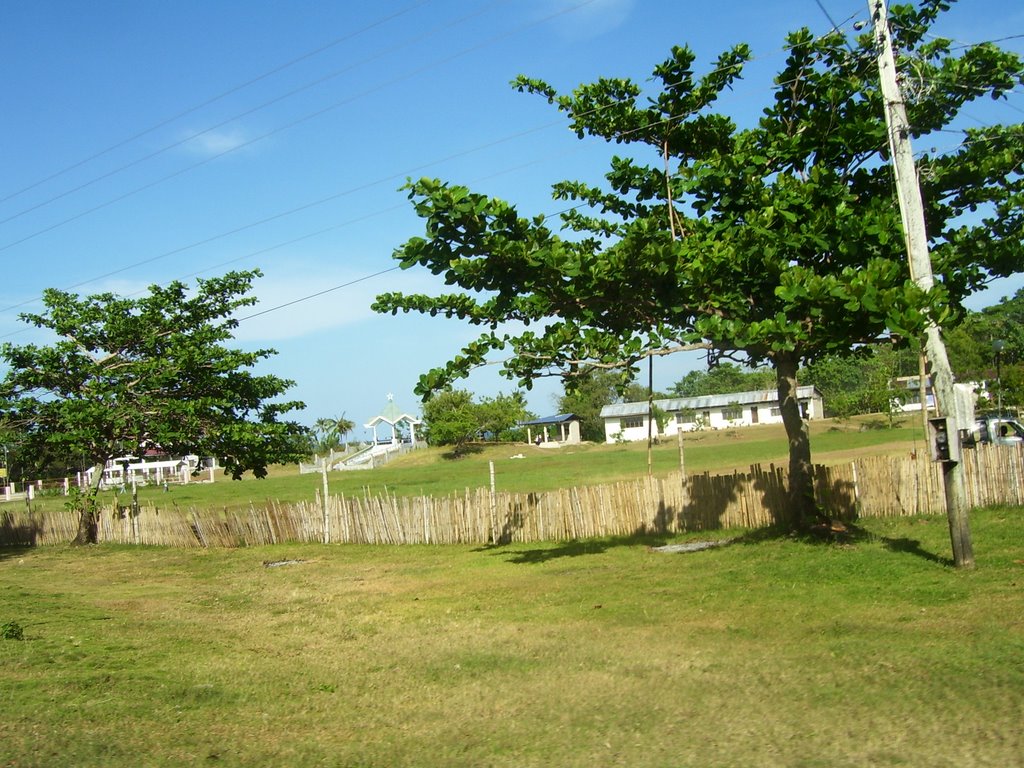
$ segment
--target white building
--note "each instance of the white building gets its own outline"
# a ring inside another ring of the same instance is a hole
[[[188,483],[191,476],[202,466],[211,471],[211,481],[213,469],[217,466],[216,460],[211,458],[201,460],[197,455],[189,455],[179,458],[172,458],[153,451],[143,458],[132,456],[126,456],[108,461],[105,466],[101,486],[106,488],[122,486],[134,483],[142,485],[153,483],[159,484],[165,482]],[[94,468],[90,468],[79,474],[79,486],[92,484]]]
[[[747,392],[685,398],[655,399],[655,422],[651,431],[654,436],[673,436],[680,432],[702,429],[720,429],[763,424],[782,423],[777,390],[760,390]],[[633,402],[605,406],[601,411],[607,442],[646,440],[648,435],[648,402]],[[798,402],[805,419],[817,419],[823,417],[823,405],[821,396],[813,386],[802,386],[797,389]],[[664,431],[659,431],[657,421],[659,411],[667,417]]]
[[[387,398],[388,402],[382,413],[372,419],[363,426],[368,429],[372,429],[374,436],[373,443],[396,445],[407,442],[413,445],[417,444],[416,427],[422,425],[422,421],[414,416],[401,411],[395,403],[393,394],[388,393]],[[390,438],[379,438],[377,428],[384,423],[390,428]]]

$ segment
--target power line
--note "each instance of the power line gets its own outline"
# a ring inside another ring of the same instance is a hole
[[[379,51],[373,55],[322,76],[227,118],[200,131],[166,145],[29,207],[0,220],[1,225],[9,222],[138,165],[234,122],[336,78],[345,73],[451,28],[485,12],[490,8],[509,0],[495,0],[469,14],[464,15],[407,40],[400,44]],[[178,172],[164,177],[153,184],[140,187],[139,192],[227,154],[255,143],[293,126],[298,123],[290,123],[276,130],[228,148]],[[376,87],[339,102],[334,106],[339,106],[374,92]],[[121,201],[122,197],[114,199],[111,203]],[[86,214],[98,209],[90,209]],[[236,92],[237,88],[227,93]],[[311,117],[319,116],[318,112]]]
[[[362,97],[376,92],[396,83],[409,79],[425,71],[447,63],[538,25],[575,11],[592,3],[597,0],[584,0],[576,5],[563,9],[541,18],[510,29],[481,42],[382,82],[357,94],[331,104],[264,133],[250,140],[240,143],[186,167],[124,193],[16,240],[0,246],[2,252],[96,212],[216,160],[222,157],[325,114]]]
[[[0,203],[10,200],[141,138],[186,116],[215,103],[254,84],[270,77],[401,16],[432,0],[418,0],[399,10],[346,35],[342,36],[230,88],[197,104],[162,120],[153,125],[102,149],[31,184],[13,192],[0,199]]]
[[[65,290],[73,289],[94,281],[111,277],[137,267],[157,261],[208,244],[273,221],[278,220],[384,183],[404,179],[410,175],[435,165],[463,157],[540,131],[561,124],[562,120],[555,120],[548,123],[537,126],[436,159],[405,170],[364,183],[239,226],[161,253],[69,286]],[[19,308],[37,300],[38,297],[0,309],[0,313]]]
[[[256,256],[339,229],[364,220],[405,207],[404,203],[372,212],[363,216],[302,235],[207,267],[201,270],[177,277],[175,280],[180,281]],[[357,278],[351,281],[298,298],[241,319],[247,319],[291,306],[399,269],[401,268],[397,266]],[[551,159],[547,157],[509,167],[493,173],[473,179],[468,183],[476,183],[524,168]],[[552,217],[583,206],[578,204],[547,215]],[[0,335],[1,340],[26,332],[27,328]],[[67,289],[68,290],[110,275],[89,279]],[[23,306],[37,299],[33,299],[0,311],[5,311]],[[116,274],[131,268],[127,267],[109,274]],[[128,295],[138,295],[145,292],[144,289]]]
[[[420,165],[301,205],[153,256],[68,286],[63,290],[71,290],[183,252],[294,214],[383,183],[403,178],[429,167],[490,148],[515,139],[558,125],[563,121],[558,119]],[[333,230],[344,225],[336,225],[319,231],[224,262],[222,266],[228,264]],[[37,300],[37,297],[0,309],[0,313],[23,307]],[[598,112],[614,105],[609,104],[575,115],[579,117]],[[708,75],[732,68],[728,66],[709,70]],[[563,11],[541,19],[538,24],[563,14]],[[673,116],[659,122],[668,123],[685,116]],[[591,0],[568,9],[572,11],[589,4]],[[791,47],[786,45],[779,50],[784,51]],[[385,210],[392,210],[400,206],[395,206]],[[208,158],[206,163],[215,158]],[[154,186],[158,181],[147,186]],[[624,132],[625,136],[632,132]]]
[[[64,290],[69,290],[128,271],[135,268],[193,249],[262,225],[390,181],[401,179],[426,168],[484,150],[560,124],[560,119],[537,126],[427,162],[401,172],[389,175],[268,216],[194,242],[181,246],[70,285]],[[221,266],[257,255],[337,229],[348,224],[342,223],[309,233],[285,242],[259,250],[241,257],[222,262]],[[583,7],[594,0],[588,0],[573,7],[551,15],[513,31],[544,22],[556,17]],[[35,298],[2,308],[0,312],[6,312],[23,307],[39,299]],[[393,206],[351,221],[350,224],[403,206]],[[607,104],[576,115],[577,118],[615,105]],[[670,116],[659,123],[669,123],[684,116]],[[723,68],[715,68],[708,71],[705,76],[720,72]],[[142,189],[153,186],[162,180],[156,180]],[[784,51],[791,47],[788,43],[779,50]],[[462,55],[464,51],[452,55],[449,59]],[[490,43],[486,41],[468,51]],[[1,251],[16,244],[10,244],[0,249]],[[117,200],[135,193],[131,191]],[[111,200],[107,202],[102,207],[111,204]],[[652,128],[655,123],[644,128]],[[630,132],[625,132],[622,136],[627,136]],[[205,163],[216,158],[208,158]],[[209,270],[204,269],[194,275]],[[724,67],[729,70],[731,65]],[[87,214],[83,213],[78,218]]]
[[[248,320],[316,298],[327,294],[371,279],[401,269],[399,265],[357,278],[353,280],[295,299],[237,319],[238,323]]]
[[[844,34],[829,12],[825,7],[822,0],[814,0],[818,7],[826,17],[829,22],[832,26],[832,31],[836,32],[842,35],[843,41],[850,53],[856,56],[855,52]],[[848,23],[849,19],[843,23]]]

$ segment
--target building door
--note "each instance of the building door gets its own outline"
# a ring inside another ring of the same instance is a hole
[[[750,410],[751,418],[751,424],[758,424],[759,420],[758,409],[756,405],[752,405]]]

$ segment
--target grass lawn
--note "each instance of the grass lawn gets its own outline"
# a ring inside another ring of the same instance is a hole
[[[754,535],[724,547],[686,554],[652,552],[652,541],[620,540],[481,548],[310,546],[191,551],[119,547],[0,550],[0,624],[18,622],[25,638],[0,640],[0,766],[279,766],[1021,766],[1024,738],[1024,509],[976,511],[971,518],[978,569],[959,573],[947,563],[948,531],[943,518],[865,521],[866,532],[847,545],[828,545]],[[301,561],[269,569],[264,562]]]
[[[330,472],[329,479],[330,493],[348,495],[380,494],[441,496],[490,485],[490,462],[495,464],[496,484],[500,491],[537,492],[576,485],[590,485],[634,479],[647,473],[647,454],[645,442],[618,445],[588,444],[551,449],[519,444],[481,447],[479,451],[456,459],[450,458],[447,449],[431,448],[409,454],[373,471]],[[140,488],[140,502],[161,507],[243,507],[269,499],[285,502],[310,501],[323,484],[320,474],[299,475],[296,466],[274,468],[267,479],[233,482],[218,473],[216,482],[171,486],[168,494],[156,487]],[[782,425],[764,425],[740,429],[688,433],[683,450],[688,473],[732,471],[758,463],[788,465],[788,446]],[[907,453],[922,446],[919,420],[907,417],[894,429],[876,429],[879,418],[844,421],[824,420],[811,422],[814,461],[827,464],[847,461],[867,453]],[[679,469],[678,443],[671,438],[652,449],[653,473],[664,476]],[[57,496],[40,496],[34,504],[38,509],[61,508],[65,499]],[[109,504],[116,494],[102,493],[103,502]]]

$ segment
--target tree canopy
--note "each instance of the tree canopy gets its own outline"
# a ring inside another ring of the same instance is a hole
[[[729,362],[723,362],[709,369],[691,371],[672,386],[674,397],[694,397],[706,395],[723,394],[769,389],[775,385],[775,373],[768,369],[745,370],[739,365]]]
[[[1002,402],[1005,407],[1019,408],[1024,406],[1024,288],[1011,297],[1005,297],[996,304],[975,312],[969,312],[961,323],[948,335],[951,363],[959,376],[976,381],[986,381],[990,405],[994,405],[997,391],[1002,388]],[[999,349],[997,367],[997,345]]]
[[[919,370],[917,357],[910,350],[896,351],[890,343],[861,348],[859,356],[835,355],[821,357],[800,373],[804,383],[813,384],[821,394],[827,415],[839,418],[846,418],[859,414],[886,414],[891,422],[903,403],[908,401],[910,390],[895,387],[895,379],[900,376],[916,376]]]
[[[8,369],[0,387],[0,417],[17,435],[21,454],[60,456],[94,467],[90,499],[94,500],[107,461],[154,448],[171,455],[197,454],[216,457],[236,480],[249,470],[258,477],[265,476],[269,464],[299,459],[301,425],[281,417],[304,406],[300,402],[278,400],[293,382],[270,375],[255,375],[249,369],[275,352],[269,349],[245,351],[225,346],[238,323],[234,311],[256,302],[248,293],[259,271],[241,271],[210,279],[199,279],[193,291],[181,282],[152,287],[139,299],[105,293],[84,297],[51,288],[43,293],[43,312],[22,314],[23,321],[51,332],[57,339],[49,344],[2,345],[0,355]],[[95,535],[91,508],[85,503],[79,535],[83,543]]]
[[[563,95],[542,80],[519,77],[514,87],[542,97],[566,115],[575,134],[630,147],[630,156],[613,156],[603,185],[571,180],[554,184],[553,197],[574,204],[561,218],[561,237],[543,216],[521,216],[513,204],[431,178],[408,183],[409,196],[427,231],[395,251],[403,267],[422,266],[462,291],[438,296],[387,294],[377,297],[378,312],[417,311],[460,318],[483,328],[479,337],[420,380],[419,392],[426,393],[468,373],[498,350],[510,352],[502,371],[525,387],[537,376],[557,374],[571,378],[590,368],[621,366],[632,376],[640,359],[697,344],[709,345],[711,359],[733,358],[773,367],[790,444],[790,485],[796,521],[814,516],[809,438],[795,397],[798,366],[828,354],[844,354],[887,335],[917,338],[929,317],[940,325],[957,316],[963,298],[990,279],[1024,267],[1021,163],[1024,158],[1024,128],[1019,124],[966,129],[959,147],[947,153],[923,153],[919,165],[938,286],[926,294],[910,280],[888,158],[889,147],[872,34],[865,32],[852,40],[836,29],[820,37],[802,28],[786,37],[787,58],[756,126],[739,127],[730,116],[715,110],[717,97],[738,79],[752,52],[742,43],[723,53],[698,77],[692,49],[675,46],[647,83],[607,77]],[[977,99],[1001,97],[1024,82],[1021,59],[990,44],[962,47],[928,32],[948,3],[926,0],[918,6],[894,6],[890,18],[900,65],[928,87],[916,89],[907,105],[915,139],[947,130],[964,106]],[[504,331],[509,320],[527,325],[523,331]]]
[[[482,397],[479,402],[474,401],[473,394],[466,390],[448,388],[432,394],[424,403],[423,414],[425,440],[433,446],[453,446],[456,453],[462,452],[469,443],[483,439],[498,440],[509,440],[519,436],[518,424],[532,417],[526,407],[525,398],[521,392],[514,392],[510,395],[499,394],[493,397]]]
[[[329,451],[340,447],[346,443],[346,438],[355,428],[355,422],[347,418],[344,413],[339,417],[321,417],[314,422],[313,431],[315,436],[314,445],[315,450],[322,451]]]

